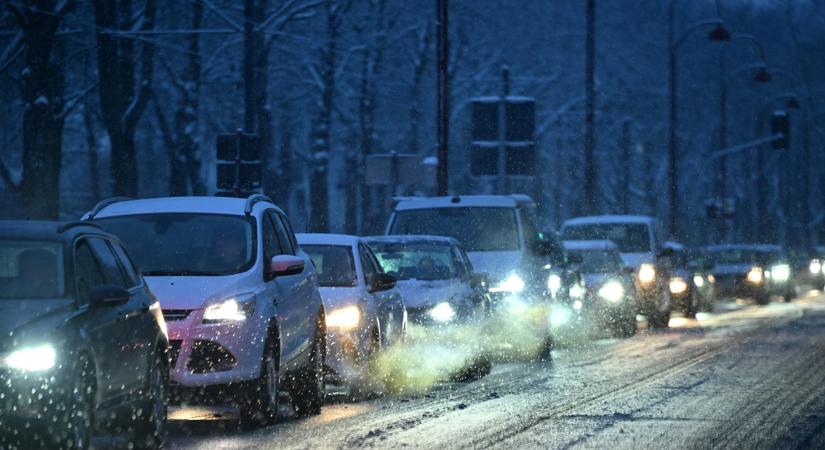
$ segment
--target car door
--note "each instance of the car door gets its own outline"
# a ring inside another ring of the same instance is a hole
[[[95,255],[87,237],[77,240],[74,247],[75,280],[76,294],[80,308],[86,309],[86,318],[82,332],[85,336],[92,351],[98,383],[98,392],[104,405],[123,393],[119,372],[119,367],[123,357],[121,350],[125,341],[119,332],[121,323],[119,314],[115,308],[97,308],[93,309],[89,307],[91,291],[96,287],[106,284],[100,262]]]
[[[317,313],[313,306],[317,307],[315,300],[316,291],[312,276],[311,263],[307,260],[303,273],[294,275],[282,276],[270,281],[276,294],[279,316],[284,327],[281,334],[285,337],[282,347],[285,363],[289,369],[303,364],[304,360],[303,356],[308,357],[315,333]],[[268,220],[263,223],[272,229],[264,233],[273,233],[273,238],[271,251],[278,255],[298,255],[298,248],[294,238],[287,229],[285,219],[277,210],[270,210],[265,213]]]
[[[399,289],[395,288],[379,292],[371,292],[372,281],[377,274],[383,272],[380,265],[371,250],[364,243],[359,243],[358,248],[359,258],[364,274],[366,287],[373,300],[381,329],[382,345],[389,345],[398,341],[401,337],[403,332],[404,306]]]
[[[117,361],[113,368],[113,377],[121,388],[123,394],[128,394],[141,388],[148,373],[149,361],[147,357],[150,344],[147,334],[146,323],[150,305],[146,296],[141,296],[139,287],[128,283],[122,268],[122,264],[118,262],[108,240],[95,237],[87,240],[96,259],[99,263],[105,284],[125,288],[130,294],[129,299],[125,304],[100,309],[108,309],[115,314],[118,322],[117,329],[109,338],[121,342],[118,352]]]

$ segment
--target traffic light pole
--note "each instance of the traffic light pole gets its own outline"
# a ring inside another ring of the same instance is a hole
[[[448,195],[448,155],[449,133],[449,81],[448,76],[449,44],[448,11],[448,0],[436,0],[437,50],[437,151],[437,195],[444,196]]]
[[[586,78],[585,95],[586,99],[585,126],[585,147],[584,151],[585,165],[584,181],[585,199],[585,207],[588,214],[597,214],[597,178],[595,156],[595,61],[595,0],[587,0],[586,35]]]
[[[498,156],[498,190],[500,195],[509,195],[508,177],[506,165],[506,143],[507,139],[506,130],[507,126],[506,121],[506,102],[509,95],[509,69],[506,65],[501,68],[502,83],[500,100],[498,104],[498,139],[499,143]]]

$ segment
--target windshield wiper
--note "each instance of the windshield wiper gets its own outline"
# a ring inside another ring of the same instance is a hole
[[[218,276],[222,274],[213,272],[200,271],[180,269],[170,269],[168,270],[164,270],[144,271],[143,274],[145,276]]]

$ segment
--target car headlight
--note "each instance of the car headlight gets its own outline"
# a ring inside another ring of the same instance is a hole
[[[670,292],[677,295],[685,293],[688,289],[687,282],[683,278],[679,277],[674,277],[670,279],[669,286]]]
[[[654,282],[656,277],[656,269],[652,264],[644,263],[640,265],[638,272],[638,278],[640,282],[644,284],[648,284]]]
[[[437,305],[427,313],[435,320],[441,322],[447,322],[451,320],[455,317],[455,312],[452,306],[447,302],[442,302]]]
[[[616,281],[609,281],[599,288],[598,294],[601,298],[611,303],[618,303],[622,301],[625,293],[622,284]]]
[[[525,283],[521,277],[514,273],[507,278],[494,286],[490,288],[490,292],[496,293],[503,292],[517,294],[521,293],[525,288]]]
[[[361,313],[358,307],[353,305],[354,306],[348,306],[333,310],[331,313],[326,316],[325,322],[328,328],[352,329],[355,328],[359,325],[361,317]]]
[[[15,369],[29,372],[44,371],[53,368],[56,362],[56,352],[53,346],[49,344],[28,347],[14,351],[7,356],[4,361],[6,366]]]
[[[572,316],[572,311],[568,307],[560,305],[554,305],[551,310],[550,316],[549,320],[552,327],[560,327],[565,325],[571,320]]]
[[[709,274],[707,277],[708,282],[712,284],[716,282],[716,278],[713,274]]]
[[[547,283],[547,287],[549,292],[553,297],[557,296],[561,288],[562,283],[562,279],[559,275],[555,273],[551,273],[548,277]]]
[[[787,281],[790,277],[791,273],[790,266],[787,264],[778,264],[771,267],[771,275],[772,279],[779,282],[783,282]]]
[[[204,311],[203,318],[203,323],[236,322],[240,322],[244,321],[254,313],[255,303],[255,299],[254,294],[238,296],[207,306]]]
[[[582,283],[577,283],[569,288],[569,294],[570,298],[577,299],[581,299],[585,296],[586,290]]]
[[[747,281],[753,284],[758,284],[762,283],[763,279],[763,272],[762,268],[758,267],[751,268],[746,277]]]
[[[817,275],[823,270],[823,266],[821,261],[817,259],[815,259],[810,262],[809,266],[809,270],[812,274]]]
[[[693,278],[693,284],[699,288],[701,288],[705,285],[705,281],[703,277],[699,275],[695,275]]]

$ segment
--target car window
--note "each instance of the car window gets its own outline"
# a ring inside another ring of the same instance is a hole
[[[370,255],[369,250],[364,244],[359,244],[359,255],[365,278],[365,282],[369,287],[371,285],[374,279],[377,269],[369,257]]]
[[[123,247],[119,244],[115,243],[111,243],[111,246],[121,265],[124,274],[129,287],[134,287],[141,284],[140,276],[137,270],[134,266],[133,263]]]
[[[87,240],[84,239],[77,244],[75,250],[75,282],[78,301],[81,305],[89,303],[89,294],[93,288],[104,284],[103,275],[100,269],[99,264],[95,257]]]
[[[427,241],[413,242],[388,242],[376,241],[369,244],[384,271],[401,280],[443,280],[454,279],[459,277],[455,258],[450,245],[442,242],[431,242]]]
[[[297,249],[299,248],[295,234],[291,225],[288,219],[284,216],[280,214],[276,214],[282,223],[287,236],[291,244],[292,250],[293,255],[297,254]]]
[[[520,244],[515,208],[497,207],[451,207],[449,208],[438,208],[403,210],[396,213],[388,234],[401,235],[427,235],[452,237],[458,240],[464,249],[471,252],[486,251],[512,251],[519,250]]]
[[[619,248],[620,252],[626,253],[645,252],[651,251],[651,236],[647,225],[639,223],[588,223],[586,224],[568,225],[563,229],[562,236],[562,240],[609,240],[614,242]]]
[[[267,264],[277,255],[282,254],[280,244],[275,227],[272,222],[272,218],[268,214],[263,216],[262,217],[261,224],[262,228],[263,254],[265,263]]]
[[[308,244],[301,247],[309,256],[316,270],[319,286],[324,287],[353,287],[357,285],[355,266],[352,253],[352,247],[348,245],[336,245]]]
[[[281,215],[274,211],[270,211],[269,216],[271,219],[278,239],[280,250],[280,254],[295,255],[294,245],[292,239],[290,239],[290,233],[288,233]]]
[[[9,240],[0,240],[0,300],[25,299],[44,299],[64,296],[65,289],[64,270],[62,244],[58,242],[48,242]]]
[[[91,238],[86,241],[90,244],[91,249],[97,260],[105,283],[126,288],[127,284],[119,265],[113,253],[105,240],[97,238]]]

